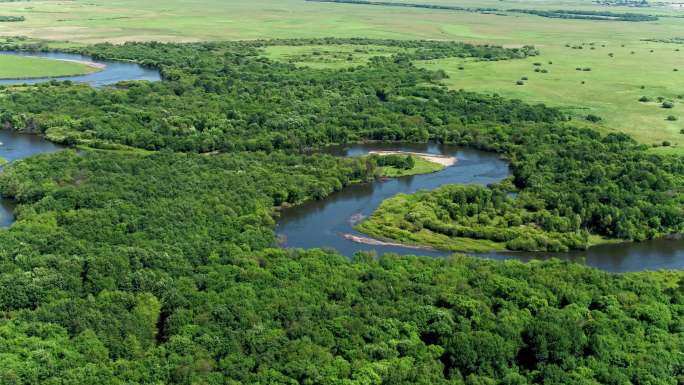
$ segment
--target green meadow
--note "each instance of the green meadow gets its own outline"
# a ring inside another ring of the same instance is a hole
[[[78,75],[96,72],[97,68],[81,63],[66,61],[44,59],[42,58],[16,56],[12,55],[0,55],[0,79],[22,79],[42,77],[53,77]]]
[[[55,48],[68,44],[85,44],[103,41],[120,42],[135,40],[186,41],[274,38],[351,37],[454,40],[507,46],[536,45],[542,55],[532,59],[501,62],[466,62],[450,59],[421,63],[427,68],[445,70],[451,77],[444,82],[452,88],[499,94],[509,97],[561,107],[581,122],[590,114],[603,118],[600,122],[586,122],[604,131],[624,131],[659,152],[684,153],[684,114],[678,98],[684,91],[684,45],[642,41],[645,39],[667,39],[684,36],[684,9],[668,5],[640,8],[596,5],[589,1],[552,1],[396,0],[402,2],[480,7],[552,10],[559,9],[643,13],[661,16],[659,20],[651,22],[630,22],[554,19],[518,13],[488,14],[446,10],[307,2],[303,0],[258,0],[247,2],[232,0],[201,0],[191,5],[181,0],[157,2],[87,0],[0,2],[0,15],[25,16],[26,21],[19,23],[0,23],[0,35],[20,35],[56,41]],[[351,46],[313,47],[271,47],[264,54],[271,58],[319,68],[340,68],[362,64],[371,56],[392,54],[391,50],[372,46],[363,53]],[[664,109],[658,98],[674,102],[674,109]],[[546,72],[535,72],[534,62],[541,62]],[[651,102],[638,102],[645,95]],[[524,85],[515,84],[525,76]],[[592,71],[577,71],[578,66]],[[567,44],[584,49],[567,48]]]

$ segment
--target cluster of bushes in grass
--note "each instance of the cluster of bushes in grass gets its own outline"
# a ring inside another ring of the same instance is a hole
[[[487,240],[502,244],[509,250],[542,251],[566,251],[570,249],[585,249],[588,243],[588,232],[582,229],[580,216],[560,217],[544,209],[527,209],[525,200],[530,197],[524,194],[512,199],[507,191],[499,186],[489,188],[478,186],[448,185],[433,191],[424,191],[411,195],[399,195],[384,202],[373,215],[360,225],[358,229],[379,236],[386,236],[397,230],[412,233],[428,230],[435,234],[444,235],[451,238],[467,238],[479,240]],[[426,244],[437,247],[450,246],[437,238],[434,243]],[[429,242],[430,238],[422,238]]]
[[[572,19],[604,20],[617,21],[643,22],[644,21],[657,21],[659,16],[645,14],[633,13],[622,13],[606,11],[572,10],[548,10],[520,9],[513,9],[509,11],[536,15],[549,18]]]
[[[408,170],[412,169],[415,165],[415,159],[410,155],[389,154],[385,155],[380,155],[374,154],[369,157],[371,161],[375,163],[379,167],[394,167],[399,169]]]
[[[20,22],[25,21],[25,17],[23,16],[6,16],[0,15],[0,22]]]
[[[438,141],[498,152],[510,159],[517,198],[512,201],[495,186],[459,192],[436,201],[434,215],[452,214],[469,236],[505,234],[518,224],[533,235],[508,239],[510,248],[559,249],[584,246],[586,233],[638,240],[682,230],[681,191],[684,166],[680,158],[655,155],[622,134],[601,135],[590,129],[573,127],[557,109],[439,87],[437,73],[417,68],[406,55],[376,58],[361,66],[339,70],[316,70],[268,60],[259,53],[262,47],[287,41],[183,44],[131,43],[80,48],[79,52],[100,58],[130,60],[159,67],[163,82],[123,82],[114,87],[96,89],[67,82],[53,82],[32,87],[5,87],[0,105],[0,126],[44,134],[58,141],[101,147],[131,147],[154,152],[97,150],[69,151],[31,158],[8,166],[0,176],[0,192],[19,201],[16,224],[0,233],[0,308],[6,316],[0,323],[0,382],[25,384],[160,383],[179,384],[334,383],[367,384],[539,383],[566,384],[580,378],[595,382],[644,383],[660,378],[672,382],[681,377],[682,281],[679,272],[618,276],[560,262],[524,264],[456,259],[437,260],[389,257],[376,260],[363,253],[351,262],[333,252],[273,250],[275,206],[323,198],[355,181],[372,178],[367,161],[310,154],[310,150],[327,144],[369,140]],[[519,54],[496,47],[478,47],[469,52],[490,56]],[[396,42],[417,48],[421,42]]]

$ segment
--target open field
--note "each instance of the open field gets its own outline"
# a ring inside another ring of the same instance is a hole
[[[382,176],[387,177],[399,177],[431,173],[435,172],[440,171],[445,167],[441,164],[425,159],[419,156],[415,156],[414,159],[415,164],[413,168],[409,169],[401,169],[396,167],[390,166],[385,166],[380,168],[380,172]]]
[[[654,148],[659,152],[684,153],[684,121],[677,98],[684,89],[684,45],[646,42],[641,39],[667,39],[684,35],[684,9],[666,6],[642,8],[595,5],[588,1],[503,1],[397,0],[403,2],[480,7],[552,10],[559,9],[644,13],[662,16],[656,22],[626,22],[553,19],[517,13],[505,16],[445,10],[309,2],[301,0],[257,0],[249,2],[214,0],[203,0],[192,5],[180,0],[161,2],[135,2],[131,0],[77,0],[73,1],[41,1],[0,3],[0,14],[27,17],[25,22],[0,24],[0,35],[23,35],[82,44],[103,41],[121,42],[132,40],[186,41],[238,39],[318,37],[319,36],[454,40],[515,46],[532,43],[542,51],[540,57],[523,61],[467,63],[465,71],[457,70],[462,61],[452,59],[423,63],[428,68],[446,70],[452,77],[445,82],[451,87],[483,92],[494,92],[510,97],[562,107],[581,120],[589,113],[604,118],[597,126],[605,132],[617,130],[626,132],[648,145],[670,142],[671,146]],[[269,57],[315,67],[339,68],[364,63],[370,56],[390,53],[385,51],[353,52],[353,47],[340,47],[340,52],[315,55],[315,51],[326,51],[324,47],[270,47],[265,54]],[[666,110],[653,103],[638,103],[640,96],[675,100],[675,109]],[[548,73],[535,73],[532,62],[544,62]],[[565,46],[594,42],[594,48],[572,49]],[[515,84],[524,75],[529,79],[523,87]],[[579,66],[592,68],[590,72],[574,70]],[[679,120],[666,120],[671,115]]]
[[[78,75],[90,73],[98,71],[98,68],[81,63],[48,59],[7,55],[0,55],[0,79],[18,79],[42,77],[53,77]]]
[[[596,125],[605,131],[620,130],[647,144],[661,145],[665,140],[674,146],[657,148],[657,151],[671,151],[684,152],[684,135],[680,132],[684,127],[684,68],[684,46],[678,51],[679,45],[636,41],[623,44],[604,40],[577,50],[560,45],[544,45],[540,57],[504,62],[467,62],[451,59],[422,62],[425,68],[445,70],[451,77],[444,81],[452,88],[490,93],[495,92],[503,96],[560,107],[582,122],[588,114],[600,116],[603,120]],[[674,109],[662,108],[662,101],[674,101]],[[646,96],[650,102],[639,102],[641,96]],[[668,116],[673,116],[679,120],[669,121]],[[525,85],[515,84],[522,78]]]

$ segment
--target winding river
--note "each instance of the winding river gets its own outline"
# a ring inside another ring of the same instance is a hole
[[[366,144],[330,148],[326,152],[341,156],[359,156],[377,150],[400,150],[454,156],[458,159],[456,164],[437,173],[399,178],[350,186],[321,201],[313,201],[283,210],[278,221],[277,230],[282,246],[296,248],[330,247],[349,257],[359,251],[375,250],[379,253],[426,255],[438,257],[448,256],[451,252],[397,246],[371,245],[358,243],[341,236],[345,234],[364,236],[352,228],[355,223],[370,215],[382,201],[399,193],[412,193],[422,189],[434,189],[444,184],[455,183],[484,185],[497,182],[510,175],[507,163],[495,154],[446,145],[426,144]],[[619,272],[684,268],[684,240],[668,240],[663,239],[637,243],[607,244],[593,247],[586,251],[576,251],[564,253],[537,253],[501,252],[477,254],[479,256],[497,259],[517,259],[525,261],[554,257],[581,262],[606,271]]]
[[[101,71],[85,75],[53,78],[11,79],[0,79],[0,85],[27,84],[34,84],[46,82],[53,80],[70,80],[76,82],[87,83],[95,87],[99,87],[117,83],[121,81],[134,80],[159,81],[161,77],[158,70],[145,67],[135,63],[97,60],[82,55],[53,52],[28,52],[0,51],[0,55],[17,55],[39,57],[55,60],[64,60],[95,63],[104,67]],[[19,133],[0,129],[0,157],[10,162],[29,157],[36,154],[54,152],[64,147],[48,141],[39,136]],[[13,212],[15,205],[14,201],[6,199],[0,199],[0,227],[7,227],[14,222]]]
[[[52,80],[70,80],[74,82],[88,83],[95,87],[99,87],[116,83],[121,81],[134,80],[138,80],[157,81],[161,79],[159,71],[155,69],[142,66],[136,63],[101,60],[96,60],[90,57],[77,54],[73,54],[56,52],[34,52],[12,51],[0,51],[0,55],[14,55],[36,57],[40,57],[55,60],[61,60],[93,63],[104,66],[102,70],[90,74],[73,76],[49,78],[13,79],[0,79],[0,85],[25,84],[34,84],[46,82]]]
[[[497,182],[510,174],[507,163],[495,154],[445,145],[427,144],[361,144],[342,147],[334,147],[327,149],[329,153],[340,156],[359,156],[375,150],[398,150],[455,156],[458,160],[456,164],[436,173],[398,178],[370,183],[352,185],[322,201],[311,201],[301,205],[283,210],[277,224],[277,231],[284,247],[310,248],[319,247],[334,248],[344,255],[351,256],[358,251],[375,250],[380,253],[416,254],[439,257],[448,256],[449,252],[399,246],[371,245],[361,244],[345,238],[342,234],[364,236],[353,229],[353,224],[372,214],[382,201],[399,193],[413,193],[421,189],[434,189],[444,184],[455,183],[484,185]],[[517,259],[525,261],[555,257],[582,262],[606,271],[617,272],[684,268],[684,240],[654,240],[649,242],[610,244],[593,247],[586,251],[562,253],[486,253],[479,256],[497,259]],[[93,62],[105,66],[102,71],[86,75],[57,78],[11,79],[0,80],[0,85],[41,83],[56,79],[88,83],[96,88],[128,80],[140,80],[155,81],[160,80],[160,72],[133,63],[95,60],[82,55],[59,53],[0,52],[0,54],[11,54],[43,57],[51,59]],[[10,162],[37,154],[57,151],[62,148],[37,136],[21,134],[0,129],[0,156]],[[14,222],[13,212],[15,204],[10,200],[0,200],[0,227],[7,227]]]

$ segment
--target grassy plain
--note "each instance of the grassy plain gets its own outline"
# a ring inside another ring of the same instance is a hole
[[[653,148],[659,152],[673,152],[684,154],[684,109],[677,97],[684,92],[684,45],[646,42],[641,39],[665,39],[684,36],[684,8],[669,6],[647,8],[605,7],[581,0],[522,1],[500,0],[396,0],[402,2],[457,5],[467,7],[599,10],[655,14],[663,16],[656,22],[627,22],[553,19],[523,14],[495,15],[443,10],[307,2],[303,0],[256,0],[248,2],[233,0],[200,0],[190,3],[186,0],[151,1],[115,0],[44,0],[40,1],[0,3],[0,14],[27,17],[24,23],[0,23],[0,35],[21,35],[83,44],[104,41],[121,42],[133,40],[186,41],[265,38],[352,37],[454,40],[515,46],[531,43],[541,49],[541,57],[522,61],[465,63],[465,70],[457,70],[461,60],[451,59],[422,63],[429,68],[446,70],[451,77],[446,82],[450,87],[493,93],[561,107],[572,113],[580,121],[589,113],[604,118],[596,126],[604,131],[624,131],[648,145],[669,142],[673,146]],[[338,68],[364,62],[371,54],[354,53],[349,61],[344,54],[354,48],[342,47],[341,55],[331,60],[312,57],[299,61],[319,47],[286,48],[269,48],[268,56],[311,66]],[[675,100],[675,109],[664,110],[655,103],[638,103],[640,96],[661,97]],[[543,62],[549,73],[535,73],[532,62]],[[565,44],[578,45],[595,42],[593,51],[587,45],[582,50],[567,48]],[[515,84],[524,75],[529,79],[522,87]],[[575,71],[577,66],[592,68],[591,72]],[[666,120],[670,114],[679,120]]]
[[[391,166],[380,167],[380,171],[381,175],[387,177],[399,177],[422,174],[426,174],[436,172],[444,169],[444,166],[440,164],[426,160],[420,157],[414,157],[415,164],[413,168],[407,170],[405,169],[401,169]]]
[[[41,77],[53,77],[78,75],[90,73],[98,71],[97,68],[81,63],[30,57],[26,57],[10,55],[0,55],[0,79],[21,79]]]

